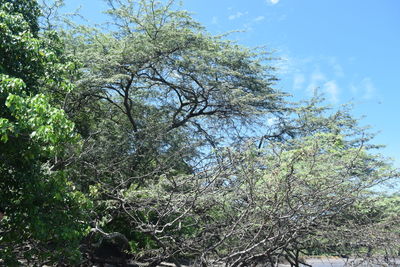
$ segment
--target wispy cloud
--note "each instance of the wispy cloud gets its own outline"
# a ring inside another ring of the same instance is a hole
[[[307,87],[307,91],[311,94],[313,94],[321,85],[321,83],[326,81],[326,76],[318,69],[317,69],[313,71],[310,77],[310,82]]]
[[[298,90],[302,88],[305,81],[305,77],[304,75],[300,73],[296,73],[293,78],[293,88],[294,90]]]
[[[362,80],[356,83],[351,83],[349,87],[351,91],[356,97],[360,97],[365,100],[370,100],[376,97],[377,97],[377,90],[373,82],[370,77],[364,77]]]
[[[264,20],[265,20],[265,17],[263,16],[259,16],[254,18],[250,20],[249,19],[247,23],[243,24],[244,29],[246,32],[250,32],[253,31],[253,26],[258,23],[259,23]],[[245,14],[246,16],[248,12],[246,12]]]
[[[352,95],[356,95],[359,91],[359,87],[355,85],[352,83],[351,83],[349,87],[351,92],[354,94]]]
[[[276,69],[276,73],[280,75],[291,75],[293,72],[293,58],[292,58],[287,55],[283,55],[283,53],[280,57],[280,59],[272,63],[272,66]]]
[[[269,3],[274,5],[278,3],[279,3],[280,0],[267,0],[268,3],[269,1]]]
[[[330,102],[337,104],[339,100],[339,90],[340,90],[336,82],[337,81],[331,80],[324,84],[323,89],[324,91],[329,97]]]
[[[327,76],[318,69],[316,69],[311,73],[310,77],[310,81],[307,87],[307,92],[310,94],[314,94],[317,89],[320,88],[325,95],[327,95],[329,101],[335,104],[339,102],[340,87],[338,85],[337,81],[332,79],[333,80],[328,80]],[[300,78],[298,77],[298,79],[302,79]]]
[[[374,98],[376,91],[376,89],[371,79],[372,78],[367,77],[362,80],[361,85],[363,88],[364,93],[363,94],[363,99],[369,100]]]
[[[328,62],[333,70],[334,74],[338,77],[344,77],[344,74],[343,67],[338,63],[336,58],[335,57],[331,57]]]
[[[255,22],[259,22],[265,20],[265,17],[263,16],[260,16],[256,17],[253,21]]]
[[[228,19],[230,20],[234,20],[239,18],[243,16],[248,14],[248,12],[243,12],[245,13],[241,12],[236,12],[236,13],[229,16]]]
[[[211,24],[215,24],[214,25],[218,24],[218,17],[214,16],[213,16],[211,22]]]
[[[345,72],[339,59],[333,56],[326,56],[322,55],[322,56],[300,58],[292,57],[292,65],[288,72],[291,78],[292,90],[302,90],[306,95],[310,96],[314,95],[316,91],[321,93],[333,104],[337,104],[344,100],[348,100],[349,97],[364,94],[364,97],[370,97],[370,96],[374,90],[372,83],[367,85],[364,81],[363,88],[370,88],[367,90],[363,90],[360,81],[350,84],[346,88],[345,84],[347,84],[345,77],[349,78],[350,74]]]

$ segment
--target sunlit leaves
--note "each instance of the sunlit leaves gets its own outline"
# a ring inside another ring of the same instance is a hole
[[[36,1],[0,1],[0,171],[0,206],[7,212],[0,225],[1,238],[0,243],[0,257],[5,265],[12,266],[18,265],[16,259],[32,260],[40,263],[50,260],[54,262],[76,262],[79,258],[78,243],[87,230],[87,226],[82,219],[86,216],[84,212],[90,205],[85,196],[77,190],[69,180],[69,174],[56,165],[62,160],[66,148],[77,143],[79,136],[74,133],[74,125],[61,108],[61,97],[74,88],[67,79],[74,70],[74,64],[67,61],[63,54],[59,38],[53,33],[48,33],[43,37],[39,36],[37,21],[39,11]],[[26,245],[32,246],[28,252],[22,248]]]

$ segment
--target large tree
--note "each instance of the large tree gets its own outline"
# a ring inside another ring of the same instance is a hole
[[[212,36],[185,11],[176,10],[172,1],[163,4],[157,1],[108,1],[110,8],[107,13],[113,18],[109,30],[103,29],[99,30],[81,26],[65,34],[68,52],[82,62],[81,75],[75,82],[77,89],[69,98],[67,110],[82,135],[86,138],[85,147],[80,158],[72,167],[76,172],[77,183],[83,190],[92,194],[97,201],[97,216],[92,220],[110,231],[122,231],[132,239],[132,246],[141,249],[149,248],[148,255],[152,255],[151,249],[165,249],[165,257],[178,253],[177,242],[171,251],[156,237],[161,228],[166,228],[177,217],[181,218],[180,211],[150,210],[148,198],[137,199],[127,196],[132,192],[147,191],[154,187],[161,186],[163,180],[180,175],[196,175],[219,158],[215,152],[223,145],[232,144],[249,133],[247,126],[256,124],[264,116],[282,111],[282,94],[273,88],[276,79],[269,64],[270,55],[260,50],[246,48],[227,40],[225,36]],[[122,225],[130,225],[129,229],[117,229]],[[154,219],[158,225],[152,225]]]
[[[131,251],[136,258],[156,264],[163,260],[184,257],[206,265],[221,261],[233,266],[250,264],[261,260],[273,263],[281,256],[298,265],[300,253],[305,253],[325,244],[325,240],[338,237],[330,253],[346,248],[345,235],[338,235],[337,224],[347,216],[369,220],[363,209],[374,195],[370,192],[373,187],[397,175],[383,159],[371,153],[370,136],[345,109],[331,114],[314,99],[309,103],[291,107],[283,102],[283,93],[273,89],[276,79],[273,74],[269,54],[246,48],[226,40],[228,36],[212,36],[185,11],[177,11],[172,1],[163,4],[157,1],[110,1],[108,13],[112,19],[107,29],[95,29],[84,26],[75,27],[64,35],[70,55],[82,62],[81,75],[74,80],[77,89],[67,100],[66,110],[85,139],[84,149],[71,168],[76,171],[77,184],[95,200],[96,207],[92,219],[96,231],[109,238],[106,232],[119,232],[127,237]],[[360,240],[362,224],[349,224],[345,226],[359,233],[353,240]],[[358,241],[359,247],[368,248],[372,243]],[[379,227],[387,237],[391,232]],[[392,234],[392,245],[397,240]]]

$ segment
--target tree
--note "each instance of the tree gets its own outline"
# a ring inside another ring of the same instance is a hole
[[[83,194],[75,190],[66,172],[61,169],[55,170],[55,167],[63,157],[66,147],[80,140],[75,132],[73,123],[67,119],[65,113],[60,107],[55,91],[69,91],[72,85],[66,80],[74,62],[69,62],[63,57],[59,39],[56,34],[50,32],[43,35],[39,32],[37,20],[40,11],[35,1],[0,1],[0,94],[0,203],[6,214],[0,225],[0,257],[7,266],[19,265],[17,260],[23,258],[29,262],[45,262],[49,260],[61,263],[79,259],[78,245],[87,228],[83,221],[85,208],[88,204]]]
[[[185,12],[173,10],[173,2],[162,4],[156,1],[108,1],[113,25],[109,31],[79,26],[64,34],[69,53],[82,62],[81,75],[75,80],[76,90],[69,99],[67,110],[80,132],[86,139],[82,154],[70,169],[76,171],[77,185],[94,199],[96,209],[92,221],[98,233],[117,232],[127,238],[134,258],[148,262],[154,266],[164,260],[190,259],[197,264],[211,265],[223,262],[228,266],[243,266],[263,261],[273,265],[282,257],[297,267],[303,255],[323,246],[332,254],[347,249],[346,241],[353,232],[352,240],[362,240],[364,226],[356,220],[369,220],[364,208],[370,205],[371,188],[399,175],[385,160],[369,152],[374,146],[368,143],[372,138],[345,109],[330,114],[316,98],[307,103],[292,107],[284,103],[282,93],[272,88],[276,79],[271,72],[269,54],[256,52],[226,40],[224,36],[211,36]],[[371,239],[350,248],[359,254],[374,245]],[[338,224],[352,217],[356,219],[340,228]],[[380,228],[384,236],[391,236],[391,232]],[[272,126],[266,123],[269,117],[276,121]],[[382,220],[366,224],[371,228]],[[325,246],[326,241],[336,245],[329,248]],[[396,244],[393,234],[390,243]]]
[[[114,20],[112,31],[98,30],[80,26],[65,35],[69,53],[82,62],[81,76],[74,82],[78,90],[69,98],[66,110],[76,124],[80,132],[87,140],[82,156],[70,169],[77,170],[76,181],[84,192],[92,192],[97,208],[97,216],[92,220],[105,230],[124,232],[132,241],[132,247],[147,255],[163,246],[156,233],[181,216],[180,211],[154,210],[151,206],[152,201],[143,195],[139,200],[130,194],[144,191],[155,198],[159,186],[172,177],[191,175],[201,172],[210,163],[217,160],[216,154],[210,154],[211,149],[217,150],[221,143],[233,143],[241,136],[240,129],[247,125],[253,125],[266,114],[281,112],[283,94],[272,88],[276,79],[271,72],[273,68],[266,64],[270,59],[269,54],[245,48],[226,40],[224,36],[210,36],[187,12],[172,10],[173,1],[163,4],[156,1],[109,1],[110,8],[108,12]],[[165,259],[179,251],[178,241],[173,249],[164,247]],[[177,205],[190,205],[180,197]],[[131,230],[117,229],[120,225],[129,225]],[[191,187],[192,191],[200,193],[199,188]],[[163,259],[156,256],[155,261]]]
[[[303,261],[301,256],[309,254],[313,249],[335,254],[343,252],[376,260],[382,251],[383,239],[389,256],[398,250],[399,236],[387,222],[370,211],[379,208],[374,200],[380,195],[373,192],[374,187],[400,175],[385,160],[369,151],[376,146],[367,144],[371,137],[361,128],[345,109],[329,114],[328,109],[320,106],[316,99],[295,109],[284,121],[285,129],[280,129],[279,125],[271,126],[277,131],[264,136],[264,145],[259,149],[258,137],[233,148],[228,146],[220,152],[221,160],[217,163],[211,164],[202,172],[165,178],[154,185],[145,189],[127,191],[122,205],[142,232],[149,233],[157,243],[153,248],[147,248],[142,252],[152,259],[178,254],[193,257],[198,263],[208,267],[223,263],[227,266],[247,266],[258,262],[269,263],[274,266],[283,257],[295,267]],[[138,210],[150,217],[134,216]]]
[[[204,242],[215,240],[207,251],[211,260],[218,258],[229,266],[244,266],[260,261],[275,264],[283,257],[294,266],[298,266],[302,262],[301,255],[307,255],[313,248],[336,254],[343,252],[361,257],[371,257],[382,252],[375,237],[379,236],[379,241],[383,242],[387,248],[391,248],[391,256],[398,248],[398,235],[393,231],[393,227],[377,227],[385,221],[370,212],[378,207],[370,200],[378,197],[379,193],[373,193],[375,185],[383,185],[386,181],[398,177],[399,173],[395,170],[382,158],[370,152],[375,146],[369,144],[370,136],[361,128],[357,127],[357,123],[345,109],[329,114],[327,108],[322,107],[314,100],[308,104],[301,106],[289,117],[284,120],[282,130],[278,122],[273,133],[263,137],[267,139],[261,149],[255,149],[254,144],[236,151],[229,148],[227,157],[229,164],[223,176],[224,180],[222,184],[229,185],[225,191],[218,187],[220,193],[213,199],[213,209],[218,211],[219,217],[211,224],[219,231],[208,231]]]

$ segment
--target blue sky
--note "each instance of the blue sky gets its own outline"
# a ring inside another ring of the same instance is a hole
[[[233,0],[186,0],[183,4],[185,9],[193,13],[196,20],[200,21],[210,32],[216,34],[236,30],[243,30],[243,32],[231,34],[231,38],[246,46],[264,46],[283,60],[277,61],[279,82],[278,88],[293,95],[296,100],[309,97],[316,88],[325,94],[329,104],[338,105],[352,101],[355,105],[354,114],[359,117],[366,115],[361,124],[372,126],[373,131],[379,132],[374,142],[388,146],[381,151],[386,156],[394,158],[396,167],[400,167],[400,81],[400,1],[393,0]],[[100,13],[106,6],[102,0],[66,0],[67,8],[71,10],[81,5],[81,11],[90,21],[99,22],[103,19]]]

